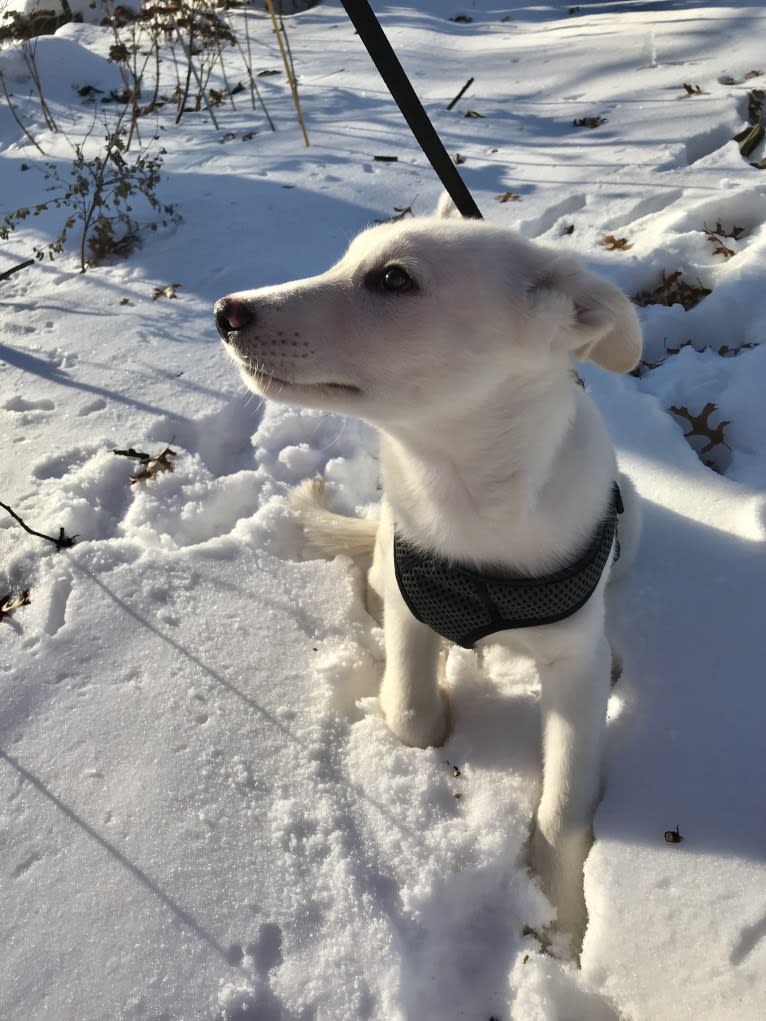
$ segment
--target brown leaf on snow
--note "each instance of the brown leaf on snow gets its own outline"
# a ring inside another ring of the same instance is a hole
[[[738,240],[744,234],[745,228],[734,225],[728,230],[717,220],[715,227],[711,229],[704,226],[703,231],[707,234],[714,234],[719,236]]]
[[[29,605],[31,601],[29,597],[29,590],[27,589],[14,597],[10,591],[4,596],[0,597],[0,621],[14,613],[14,611],[23,606]]]
[[[701,95],[708,94],[703,91],[699,85],[693,85],[689,83],[683,83],[683,87],[687,96]]]
[[[627,238],[618,238],[613,235],[605,235],[602,239],[601,244],[609,250],[616,251],[614,250],[624,251],[632,248],[633,244],[629,242]]]
[[[519,194],[509,191],[496,196],[496,201],[503,203],[519,201],[521,200],[521,196]]]
[[[671,406],[669,410],[675,415],[683,419],[690,424],[691,430],[684,435],[687,439],[694,436],[705,438],[707,442],[699,453],[703,454],[707,453],[718,445],[728,446],[724,438],[724,429],[731,423],[725,420],[720,422],[717,426],[712,426],[709,421],[711,414],[717,410],[717,405],[709,401],[698,414],[692,414],[687,407]]]
[[[751,125],[755,125],[762,124],[765,110],[766,90],[754,88],[748,92],[748,105],[747,112],[748,120]]]
[[[177,298],[177,290],[181,287],[181,283],[174,283],[161,287],[155,287],[153,293],[153,300],[157,300],[161,298],[165,298],[172,299]]]
[[[174,465],[170,458],[175,458],[178,453],[167,447],[162,453],[143,462],[141,468],[131,477],[131,485],[143,482],[153,478],[160,472],[172,472],[174,469]]]
[[[710,289],[704,287],[699,281],[694,285],[683,279],[681,270],[668,274],[663,272],[660,284],[651,290],[640,292],[634,296],[633,301],[642,307],[654,304],[669,306],[680,304],[687,310],[696,306],[703,298],[711,293]]]
[[[591,116],[580,118],[573,120],[573,126],[578,127],[584,127],[594,129],[601,126],[607,122],[607,118],[599,115],[600,116]]]
[[[377,219],[373,222],[377,224],[400,222],[408,216],[414,216],[412,205],[415,203],[413,199],[413,203],[402,207],[394,207],[394,215],[391,217],[383,219]]]
[[[139,461],[141,466],[131,478],[131,485],[153,478],[160,472],[168,471],[173,472],[174,466],[171,457],[175,458],[178,453],[167,447],[158,456],[152,456],[145,452],[130,448],[124,449],[113,449],[112,453]]]
[[[707,239],[714,247],[713,254],[722,256],[727,260],[735,255],[736,251],[728,247],[717,233],[706,228],[702,228]]]

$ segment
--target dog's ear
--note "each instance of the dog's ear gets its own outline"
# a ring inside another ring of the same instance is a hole
[[[445,190],[440,197],[434,215],[440,218],[461,218],[461,215],[449,193]]]
[[[571,301],[573,308],[573,317],[567,332],[567,346],[578,360],[589,360],[610,371],[621,373],[629,372],[639,363],[642,347],[641,329],[635,308],[619,288],[603,278],[589,271],[573,260],[566,258],[558,262],[542,284],[543,289],[565,294]]]

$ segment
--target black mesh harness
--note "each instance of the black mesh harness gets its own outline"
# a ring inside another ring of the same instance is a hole
[[[615,542],[618,516],[624,510],[619,487],[614,482],[608,510],[585,551],[574,563],[551,574],[538,577],[492,574],[455,564],[435,554],[414,546],[394,532],[394,558],[396,577],[402,596],[413,615],[439,634],[465,648],[470,648],[481,639],[497,631],[545,625],[565,619],[584,606],[595,590],[615,543],[615,561],[619,556],[619,542]]]

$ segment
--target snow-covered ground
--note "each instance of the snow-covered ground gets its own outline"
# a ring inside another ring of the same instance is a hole
[[[432,209],[440,189],[337,3],[328,1],[288,21],[311,148],[304,147],[283,75],[258,79],[278,131],[244,101],[217,109],[218,131],[205,113],[148,117],[166,149],[161,200],[177,203],[184,222],[151,235],[129,259],[79,273],[76,250],[0,280],[0,498],[38,530],[79,535],[76,547],[58,552],[0,511],[1,595],[29,590],[29,599],[0,622],[0,1017],[36,1021],[415,1021],[760,1021],[766,1014],[766,813],[764,806],[766,519],[766,178],[731,138],[747,126],[751,90],[766,89],[766,14],[759,3],[447,4],[375,4],[397,51],[486,216],[544,242],[576,250],[633,296],[648,295],[679,270],[691,290],[711,290],[693,309],[649,303],[641,310],[647,346],[640,376],[620,378],[583,370],[645,503],[645,538],[634,570],[614,594],[626,666],[611,702],[605,787],[585,876],[590,921],[579,969],[542,952],[537,937],[553,914],[523,860],[539,775],[535,673],[493,652],[480,675],[473,655],[457,649],[449,660],[455,731],[441,750],[399,747],[376,714],[375,692],[381,670],[381,634],[363,610],[361,574],[350,561],[307,559],[283,496],[298,480],[323,471],[336,507],[372,513],[378,496],[375,437],[365,425],[248,398],[216,338],[209,309],[220,294],[323,270],[362,226],[411,203],[416,213]],[[37,57],[49,106],[62,133],[47,130],[17,49],[0,50],[0,70],[43,159],[0,100],[0,214],[47,198],[44,162],[65,170],[100,106],[76,89],[119,87],[107,28],[72,23],[39,40]],[[0,248],[0,274],[58,231],[54,210],[22,225]],[[171,445],[176,469],[131,487],[132,462],[111,452],[129,446],[156,454]],[[282,66],[265,15],[251,14],[256,70]],[[476,81],[450,113],[444,107],[471,75]],[[227,58],[231,81],[242,75],[233,50]],[[572,124],[587,117],[607,118],[595,129]],[[153,296],[172,283],[177,297]]]

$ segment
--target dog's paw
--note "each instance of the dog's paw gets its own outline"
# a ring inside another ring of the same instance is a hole
[[[400,742],[408,746],[421,748],[438,747],[445,743],[451,731],[451,717],[448,698],[445,692],[439,688],[438,698],[433,708],[426,712],[421,708],[404,707],[400,703],[386,698],[385,687],[379,696],[379,703],[387,726]]]

